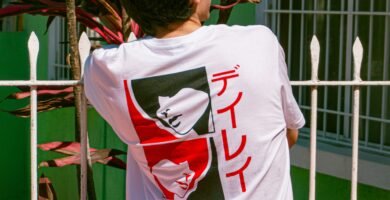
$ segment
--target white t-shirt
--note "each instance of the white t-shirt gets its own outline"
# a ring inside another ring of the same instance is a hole
[[[215,25],[203,27],[187,35],[168,39],[159,39],[148,37],[118,46],[95,50],[88,60],[84,78],[86,95],[93,106],[112,127],[117,134],[128,146],[126,194],[128,200],[183,199],[206,199],[279,200],[292,199],[292,194],[289,170],[289,154],[285,128],[299,129],[306,123],[293,96],[287,73],[283,51],[273,33],[265,26],[237,26]]]

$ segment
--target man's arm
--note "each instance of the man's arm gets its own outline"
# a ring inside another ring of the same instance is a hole
[[[299,107],[299,106],[294,97],[290,81],[288,75],[287,68],[285,60],[284,52],[281,46],[279,46],[279,73],[280,81],[282,84],[281,93],[282,99],[282,103],[283,111],[287,129],[287,136],[288,144],[290,148],[297,142],[298,136],[298,129],[303,127],[305,123],[304,117]]]
[[[289,148],[291,148],[295,143],[296,145],[296,143],[298,139],[298,130],[296,129],[287,129],[287,137]]]

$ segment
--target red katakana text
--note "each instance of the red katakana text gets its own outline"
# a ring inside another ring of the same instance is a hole
[[[227,88],[228,79],[236,78],[240,76],[238,75],[240,74],[236,73],[236,70],[235,70],[224,71],[226,72],[217,73],[212,75],[213,77],[212,82],[223,81],[223,86],[221,90],[219,91],[217,95],[220,96],[224,93]]]
[[[235,128],[237,127],[236,120],[235,111],[234,107],[239,103],[243,95],[243,92],[239,92],[239,93],[236,99],[233,103],[226,107],[221,109],[218,109],[217,112],[219,114],[224,113],[228,111],[230,111],[232,127]]]

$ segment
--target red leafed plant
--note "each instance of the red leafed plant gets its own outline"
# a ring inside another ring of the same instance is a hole
[[[68,107],[74,107],[74,100],[73,87],[63,86],[39,86],[37,90],[38,101],[37,110],[39,112],[47,111],[56,109]],[[21,100],[30,97],[30,89],[27,87],[18,87],[20,91],[9,95],[2,100],[0,102],[7,100]],[[1,110],[9,113],[19,117],[30,117],[30,104],[23,107],[15,110]]]
[[[39,164],[39,167],[62,167],[70,165],[79,165],[81,161],[80,147],[80,143],[74,142],[52,142],[38,145],[38,148],[44,151],[50,151],[60,153],[68,156],[51,160],[43,161]],[[121,150],[111,149],[103,149],[99,150],[94,148],[89,148],[92,163],[99,163],[107,165],[113,167],[126,170],[126,163],[120,159],[115,156],[121,155],[125,155],[127,153]]]
[[[76,15],[78,22],[97,32],[107,43],[119,44],[124,42],[128,38],[126,38],[132,30],[138,36],[142,35],[137,25],[128,16],[124,10],[122,10],[123,6],[126,0],[116,0],[112,1],[98,0],[90,0],[88,1],[82,0],[77,2]],[[16,1],[5,7],[0,10],[0,18],[3,17],[12,16],[26,13],[36,15],[50,16],[48,19],[48,25],[52,21],[55,16],[66,17],[66,6],[65,1],[53,0],[19,0],[21,1]]]
[[[143,36],[143,32],[139,27],[128,15],[126,10],[127,0],[79,0],[77,2],[76,15],[78,22],[95,31],[100,35],[102,40],[109,44],[120,44],[128,40],[132,31],[137,38]],[[0,9],[0,18],[9,16],[13,16],[26,13],[36,15],[40,15],[49,16],[47,24],[49,26],[54,17],[65,17],[66,13],[66,8],[65,1],[57,0],[18,0]],[[74,102],[73,87],[66,88],[57,86],[38,87],[38,112],[48,111],[60,108],[70,107],[74,106]],[[211,10],[220,9],[218,23],[226,23],[234,6],[240,3],[258,3],[262,0],[221,0],[219,5],[212,5]],[[30,96],[29,88],[25,87],[18,87],[21,91],[10,95],[4,99],[0,101],[1,102],[7,99],[13,99],[17,100],[26,98]],[[20,117],[29,117],[30,113],[30,104],[15,110],[2,110]]]
[[[64,142],[60,141],[58,142],[51,142],[38,145],[38,148],[44,151],[48,151],[60,153],[66,155],[65,157],[57,158],[50,160],[46,160],[39,163],[39,167],[62,167],[72,165],[80,165],[81,161],[80,143],[76,142]],[[120,150],[114,149],[101,149],[89,148],[92,163],[98,163],[113,167],[120,169],[126,170],[126,163],[117,157],[117,156],[126,154],[126,152]],[[55,190],[52,183],[49,179],[42,174],[41,178],[39,180],[39,200],[53,200],[57,199]]]
[[[78,22],[95,31],[109,44],[120,44],[127,41],[130,36],[130,33],[133,32],[137,38],[143,35],[142,31],[136,23],[129,17],[126,5],[128,5],[127,0],[77,0],[76,15]],[[0,9],[0,18],[9,16],[13,16],[28,13],[28,14],[49,16],[48,21],[48,26],[55,16],[66,17],[66,5],[64,1],[56,0],[20,0],[11,3],[10,5]],[[212,5],[211,9],[218,9],[223,10],[217,23],[226,23],[230,15],[231,10],[233,6],[239,3],[244,3],[248,2],[253,3],[258,3],[262,0],[221,0],[221,5]]]

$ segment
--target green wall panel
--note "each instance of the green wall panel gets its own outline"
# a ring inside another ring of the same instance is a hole
[[[99,199],[125,199],[125,182],[126,174],[125,170],[123,170],[99,164],[95,164],[93,169],[94,169],[95,186]],[[108,124],[98,115],[94,109],[90,109],[88,113],[89,121],[88,128],[90,136],[90,146],[101,149],[104,148],[113,148],[125,151],[127,151],[127,146],[119,140],[119,139]],[[126,162],[126,156],[120,156],[120,158]]]
[[[67,108],[39,114],[39,143],[43,143],[55,141],[74,141],[74,108]],[[98,199],[124,199],[125,197],[124,189],[125,181],[125,171],[120,169],[109,167],[99,164],[94,164],[93,169],[96,192]],[[89,109],[88,114],[88,128],[90,139],[90,147],[101,149],[106,148],[113,148],[127,151],[126,146],[120,141],[107,124],[93,109]],[[77,174],[75,166],[66,166],[68,167],[56,168],[41,168],[39,172],[44,174],[50,178],[53,183],[53,186],[57,192],[59,200],[76,199],[78,198],[78,193]],[[64,156],[56,153],[39,151],[39,160],[44,160],[62,157]],[[125,160],[124,156],[119,157]]]
[[[50,112],[40,113],[38,116],[38,142],[39,144],[56,141],[74,141],[74,123],[72,123],[74,118],[74,109],[70,108],[55,110]],[[65,199],[78,199],[77,171],[75,166],[67,166],[60,168],[39,168],[39,174],[44,173],[52,182],[53,186],[57,193],[58,200]],[[39,150],[38,153],[38,158],[39,162],[41,161],[62,157],[65,155],[50,152],[46,152]]]
[[[229,25],[251,25],[255,24],[255,5],[253,4],[239,4],[233,8],[233,12],[232,12],[228,22]],[[213,10],[208,21],[207,20],[206,24],[214,24],[217,22],[219,11],[217,10]],[[219,1],[213,0],[212,2],[215,4],[219,3]]]
[[[323,174],[317,172],[316,177],[316,200],[343,200],[350,199],[351,182],[350,181]],[[308,199],[309,191],[309,172],[308,170],[296,167],[292,167],[291,172],[293,189],[294,195],[294,199],[300,200],[304,200]],[[390,191],[381,189],[366,185],[362,184],[358,184],[358,194],[357,198],[360,200],[385,200],[390,199]]]
[[[29,160],[28,153],[29,145],[28,134],[29,120],[15,117],[5,112],[1,112],[4,110],[10,110],[22,106],[24,102],[6,101],[0,102],[0,122],[1,137],[0,144],[1,148],[0,155],[1,160],[0,171],[0,175],[1,179],[0,184],[0,199],[25,199],[28,197],[29,189]],[[0,80],[24,79],[28,79],[27,56],[27,52],[25,48],[21,48],[22,46],[26,46],[27,34],[22,32],[8,33],[0,32]],[[2,101],[10,93],[18,91],[15,87],[0,87],[0,101]]]
[[[46,32],[46,27],[47,17],[39,16],[24,15],[23,18],[24,21],[23,32],[29,34],[33,31],[35,32],[39,40],[40,49],[38,58],[37,71],[38,75],[38,79],[43,80],[47,80],[48,75],[48,67],[47,69],[48,61],[48,35],[44,32]]]
[[[2,133],[0,143],[2,151],[0,153],[2,160],[2,165],[0,165],[0,177],[2,178],[0,182],[0,199],[28,199],[30,194],[30,164],[29,150],[30,146],[29,137],[29,119],[16,117],[3,111],[6,110],[11,110],[22,107],[28,103],[28,99],[20,101],[10,100],[6,100],[0,103],[0,126]],[[47,37],[41,27],[45,24],[45,17],[39,17],[25,16],[23,31],[19,32],[0,32],[0,80],[29,80],[29,66],[28,59],[27,42],[31,31],[35,29],[40,41],[41,48],[39,56],[38,67],[39,78],[43,78],[47,76],[45,72],[47,68],[41,69],[47,65]],[[16,87],[0,87],[0,101],[10,94],[19,91]]]

